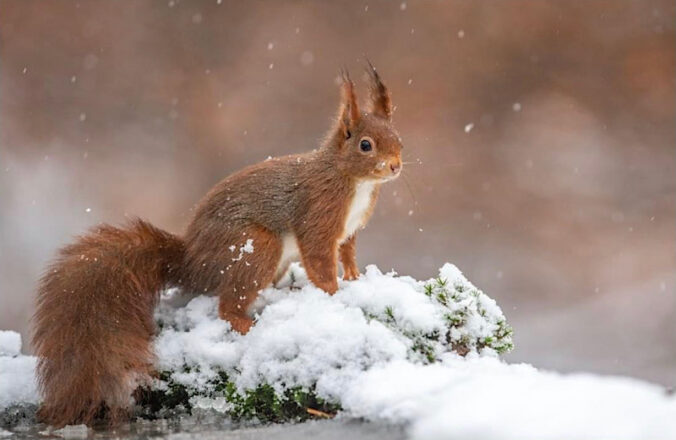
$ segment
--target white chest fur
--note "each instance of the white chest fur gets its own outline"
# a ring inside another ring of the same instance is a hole
[[[349,205],[344,227],[343,233],[339,239],[339,243],[343,242],[352,235],[357,229],[363,225],[364,218],[370,206],[372,197],[376,184],[369,182],[358,183],[354,195]],[[297,240],[294,234],[290,232],[282,235],[282,250],[276,271],[275,279],[279,279],[287,269],[290,262],[300,261],[300,252]]]
[[[275,280],[277,280],[282,277],[287,270],[289,264],[300,260],[300,252],[296,238],[293,233],[287,233],[282,236],[282,252],[276,269]]]
[[[339,241],[341,242],[353,235],[356,230],[362,226],[365,215],[371,204],[372,195],[376,184],[373,182],[359,182],[356,187],[355,193],[348,208],[344,229]]]

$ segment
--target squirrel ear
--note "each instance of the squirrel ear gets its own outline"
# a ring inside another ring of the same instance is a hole
[[[367,70],[370,80],[370,101],[369,112],[390,120],[393,112],[392,104],[390,94],[387,88],[382,82],[378,73],[372,63],[367,59],[368,66]]]
[[[341,71],[341,76],[343,81],[342,86],[342,95],[339,119],[339,124],[345,138],[349,138],[351,135],[351,130],[353,130],[360,120],[360,114],[356,97],[354,90],[354,84],[350,78],[347,70],[343,69]]]

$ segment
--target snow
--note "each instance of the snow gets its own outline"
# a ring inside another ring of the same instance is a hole
[[[240,249],[241,252],[252,253],[254,252],[253,241],[253,239],[247,239],[247,240],[244,246],[243,245]]]
[[[350,382],[372,366],[397,360],[410,360],[418,362],[439,358],[456,344],[487,356],[495,356],[495,350],[512,344],[509,335],[504,335],[504,341],[486,341],[495,335],[504,323],[504,315],[493,301],[469,283],[455,266],[448,264],[441,269],[440,278],[446,285],[429,288],[429,296],[425,292],[426,283],[392,273],[384,274],[375,266],[368,266],[361,278],[351,282],[340,281],[338,292],[332,297],[312,285],[300,265],[294,264],[292,270],[296,288],[268,288],[261,291],[261,301],[267,304],[258,317],[257,323],[245,337],[228,331],[229,324],[217,318],[217,298],[201,296],[192,300],[184,308],[176,310],[162,306],[158,310],[157,316],[163,327],[155,343],[159,370],[172,372],[172,380],[208,395],[220,371],[226,373],[242,391],[264,384],[272,385],[279,393],[287,388],[316,386],[320,397],[339,402],[342,391]]]
[[[214,389],[214,380],[225,373],[241,393],[267,383],[277,392],[296,387],[313,388],[319,397],[342,405],[341,416],[404,425],[413,439],[581,440],[594,439],[676,439],[676,399],[659,386],[629,378],[579,374],[564,375],[540,370],[526,364],[508,364],[500,360],[497,353],[511,348],[511,334],[498,304],[470,283],[454,265],[445,264],[435,279],[421,281],[369,266],[357,281],[339,281],[339,291],[332,297],[312,285],[299,265],[293,265],[289,286],[263,289],[255,315],[258,322],[245,337],[230,330],[230,324],[218,318],[217,297],[197,296],[180,306],[181,293],[175,289],[165,292],[155,316],[160,329],[155,343],[158,370],[167,373],[172,381],[187,386],[193,406],[227,413],[233,405]],[[20,338],[12,332],[0,332],[0,365],[0,409],[14,403],[36,403],[38,399],[34,381],[35,357],[19,355]],[[167,384],[157,380],[157,389]],[[74,434],[85,434],[82,426]]]
[[[10,331],[0,331],[0,356],[16,356],[20,354],[21,348],[22,343],[20,334]]]
[[[411,438],[424,440],[464,438],[497,440],[600,439],[676,439],[676,400],[666,395],[660,387],[634,379],[583,374],[564,375],[541,371],[527,364],[507,364],[493,358],[471,356],[467,359],[449,356],[441,362],[430,365],[417,365],[405,362],[396,362],[374,368],[359,377],[343,395],[343,408],[355,417],[409,424]]]
[[[21,345],[21,338],[18,333],[10,331],[0,331],[0,410],[14,403],[35,403],[38,399],[37,389],[34,372],[37,359],[32,356],[20,355]]]
[[[240,246],[239,249],[239,254],[236,258],[232,258],[232,261],[238,261],[242,259],[245,253],[246,253],[250,254],[254,252],[253,239],[247,239],[244,245]],[[236,247],[232,245],[228,247],[231,252],[235,252],[234,251]]]

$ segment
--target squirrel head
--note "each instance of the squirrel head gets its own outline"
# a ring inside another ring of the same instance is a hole
[[[401,152],[402,146],[401,139],[391,123],[393,108],[389,92],[374,67],[369,62],[367,70],[369,79],[370,92],[365,113],[360,112],[354,88],[354,84],[345,70],[342,71],[341,101],[338,118],[335,127],[331,130],[327,147],[333,154],[336,165],[343,173],[359,180],[387,181],[398,177],[402,168]]]

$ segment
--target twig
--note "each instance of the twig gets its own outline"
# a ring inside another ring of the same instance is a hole
[[[326,418],[330,419],[334,417],[336,415],[334,414],[330,414],[316,409],[310,408],[306,408],[306,412],[311,415],[318,417]]]

